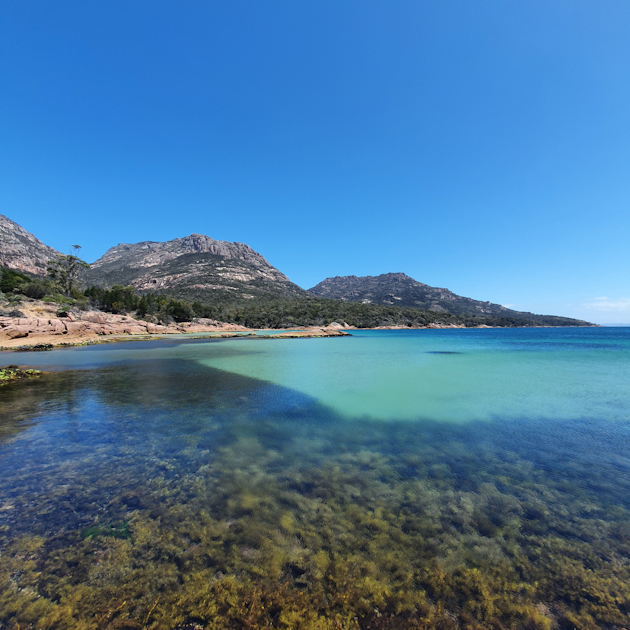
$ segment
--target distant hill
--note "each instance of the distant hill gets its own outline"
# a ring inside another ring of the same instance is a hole
[[[41,276],[45,276],[48,261],[59,255],[58,251],[46,245],[19,225],[0,213],[0,266],[19,271]]]
[[[418,308],[443,313],[447,312],[456,315],[472,315],[505,317],[542,320],[541,318],[549,319],[545,323],[552,325],[562,325],[559,320],[581,324],[580,320],[550,316],[541,316],[526,312],[515,311],[501,305],[460,296],[445,288],[435,288],[417,281],[403,273],[389,273],[376,276],[339,276],[326,279],[307,291],[312,294],[319,297],[371,304]]]
[[[377,276],[339,276],[326,279],[310,289],[309,293],[321,297],[357,302],[420,308],[440,312],[449,312],[455,314],[510,315],[515,312],[500,305],[459,296],[444,288],[435,288],[417,281],[404,273],[388,273]]]
[[[147,241],[134,244],[120,244],[110,249],[85,272],[82,278],[85,283],[98,286],[131,285],[139,291],[151,291],[189,300],[210,303],[218,301],[247,300],[273,295],[292,297],[305,296],[306,292],[293,283],[262,256],[246,244],[216,240],[201,234],[192,234],[186,237],[164,242]]]
[[[243,316],[239,310],[246,308],[253,322],[265,317],[271,322],[279,322],[290,313],[294,321],[322,321],[330,315],[333,319],[354,318],[363,325],[419,325],[427,322],[434,314],[459,316],[468,325],[486,324],[502,326],[520,325],[518,320],[528,320],[528,325],[588,325],[580,320],[515,311],[500,305],[459,296],[444,288],[435,288],[417,281],[401,272],[363,277],[349,276],[328,278],[307,292],[292,282],[247,244],[216,240],[201,234],[192,234],[186,237],[163,242],[146,241],[134,244],[120,244],[110,249],[81,275],[82,285],[107,288],[117,285],[131,286],[141,293],[151,292],[219,308],[235,308],[234,321]],[[0,215],[0,266],[40,276],[46,275],[47,262],[60,254],[4,215]],[[228,310],[212,314],[216,317],[228,317]],[[366,305],[349,308],[343,306],[342,302]],[[336,303],[316,298],[342,301]]]

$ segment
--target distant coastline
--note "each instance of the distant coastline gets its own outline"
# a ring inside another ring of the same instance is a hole
[[[221,241],[197,233],[163,242],[145,241],[111,247],[101,258],[89,264],[78,257],[80,246],[73,246],[73,254],[65,255],[46,245],[6,216],[0,214],[0,308],[10,314],[24,298],[35,298],[58,304],[57,309],[98,310],[114,314],[129,314],[154,326],[188,323],[194,320],[209,320],[254,329],[269,328],[324,327],[334,321],[361,328],[398,327],[406,328],[451,327],[589,326],[589,322],[567,317],[516,311],[502,305],[461,296],[446,288],[432,287],[400,272],[381,274],[377,276],[331,276],[310,289],[303,289],[274,267],[259,253],[244,243]]]

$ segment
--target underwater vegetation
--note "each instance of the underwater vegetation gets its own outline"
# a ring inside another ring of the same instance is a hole
[[[558,425],[552,432],[544,422],[500,422],[460,426],[423,422],[348,421],[296,394],[207,368],[192,371],[172,360],[167,368],[157,365],[54,374],[44,380],[11,384],[0,393],[0,426],[13,426],[0,440],[0,629],[210,629],[271,628],[311,630],[480,629],[628,628],[630,611],[630,497],[625,427]],[[588,456],[579,449],[585,439],[589,443]]]
[[[35,378],[41,376],[42,374],[41,370],[29,369],[22,370],[16,365],[11,365],[0,368],[0,385],[4,384],[25,378]]]

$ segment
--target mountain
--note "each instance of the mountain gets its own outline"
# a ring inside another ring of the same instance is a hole
[[[4,215],[0,214],[0,265],[12,269],[37,275],[46,275],[47,262],[61,253],[43,243],[30,233]]]
[[[461,316],[486,316],[506,318],[500,325],[510,325],[507,320],[528,319],[531,323],[551,325],[585,325],[578,320],[513,311],[503,306],[459,296],[445,288],[435,288],[417,281],[401,272],[365,277],[349,276],[328,278],[307,292],[293,283],[261,255],[246,244],[216,240],[201,234],[192,234],[186,237],[163,242],[146,241],[134,244],[120,244],[112,248],[82,273],[81,282],[88,286],[110,287],[117,284],[130,285],[140,292],[164,293],[170,296],[219,308],[228,303],[241,310],[245,303],[260,310],[268,298],[308,298],[299,307],[311,311],[325,308],[311,296],[345,301],[387,306],[410,307]],[[60,254],[4,215],[0,215],[0,266],[37,275],[46,275],[47,262]]]
[[[358,277],[354,275],[328,278],[307,291],[312,294],[319,297],[339,299],[346,301],[419,308],[439,312],[446,312],[456,315],[487,315],[503,317],[517,317],[529,319],[535,318],[533,314],[511,310],[501,305],[460,296],[444,288],[435,288],[417,281],[403,273],[389,273],[376,276]]]
[[[272,295],[295,296],[306,296],[306,292],[293,283],[262,256],[246,244],[216,240],[201,234],[192,234],[186,237],[164,242],[147,241],[134,244],[120,244],[110,249],[83,274],[82,280],[87,284],[101,286],[111,286],[116,284],[131,285],[138,290],[165,293],[175,297],[208,303],[224,300],[242,299],[247,300]]]

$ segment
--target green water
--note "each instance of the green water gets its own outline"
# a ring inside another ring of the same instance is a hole
[[[350,338],[189,340],[126,343],[37,353],[5,353],[2,360],[52,371],[43,378],[0,387],[0,628],[329,628],[627,628],[630,601],[630,329],[566,329],[358,331]]]
[[[501,330],[490,333],[484,330],[454,331],[361,331],[344,340],[315,339],[306,343],[301,340],[287,340],[281,345],[247,345],[229,342],[207,353],[201,351],[194,357],[205,365],[289,387],[313,397],[348,417],[365,416],[380,420],[425,418],[430,420],[464,422],[504,417],[587,418],[593,416],[620,419],[628,419],[627,393],[630,389],[630,373],[627,362],[628,340],[586,333],[568,334],[565,328],[562,333],[546,330],[533,337],[530,331]]]

